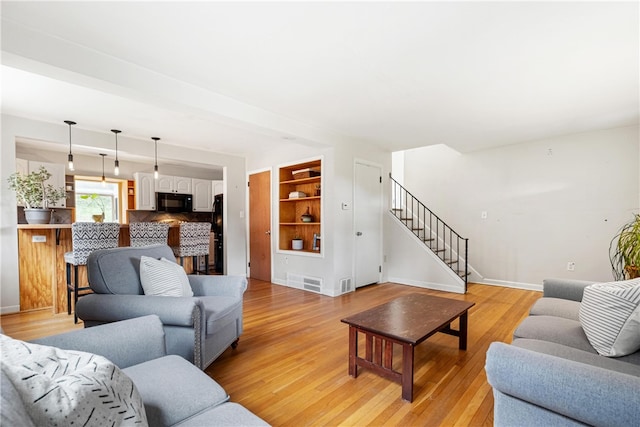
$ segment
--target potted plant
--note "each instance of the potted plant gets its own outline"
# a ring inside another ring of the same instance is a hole
[[[614,276],[616,280],[622,280],[640,277],[640,214],[635,214],[633,220],[622,227],[620,231],[613,239],[610,246],[610,258]]]
[[[95,207],[99,209],[101,213],[92,215],[94,222],[103,222],[105,215],[105,207],[104,202],[99,194],[94,193],[90,194],[81,195],[80,198],[88,201],[88,207]]]
[[[51,210],[47,207],[66,197],[66,193],[63,187],[55,188],[53,185],[44,183],[52,176],[45,167],[41,166],[38,171],[34,171],[26,175],[19,172],[15,172],[9,176],[8,181],[10,189],[15,191],[18,202],[24,206],[25,217],[28,223],[33,224],[46,224],[50,223],[51,215]]]

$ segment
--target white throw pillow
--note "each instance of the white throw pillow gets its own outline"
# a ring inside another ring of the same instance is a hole
[[[189,283],[188,278],[183,268],[178,264],[165,258],[158,260],[154,258],[145,256],[141,256],[140,263],[140,279],[145,295],[170,296],[174,296],[178,297],[185,296],[194,296]]]
[[[0,342],[2,349],[0,363],[3,374],[7,376],[21,397],[22,403],[35,425],[98,426],[148,426],[143,400],[133,382],[116,366],[104,357],[89,353],[67,350],[19,341],[0,334]]]
[[[640,278],[625,281],[595,284],[586,287],[580,307],[579,318],[584,331],[590,343],[601,356],[616,357],[628,355],[640,349]]]

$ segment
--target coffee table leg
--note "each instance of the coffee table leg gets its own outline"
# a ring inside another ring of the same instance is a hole
[[[410,344],[403,344],[403,356],[402,379],[402,398],[409,402],[413,402],[413,385],[414,363],[414,346]]]
[[[357,356],[357,328],[350,326],[349,329],[349,364],[348,371],[350,376],[357,378],[358,373],[357,370],[356,360]]]
[[[468,320],[468,312],[466,311],[460,316],[459,321],[459,350],[466,350],[467,346],[467,342]]]

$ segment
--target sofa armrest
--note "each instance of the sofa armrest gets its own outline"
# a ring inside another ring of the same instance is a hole
[[[164,329],[158,316],[146,316],[69,332],[33,340],[33,343],[57,347],[62,349],[82,351],[101,355],[112,361],[120,368],[124,368],[167,355],[166,354]]]
[[[637,393],[640,388],[640,378],[633,376],[501,343],[495,342],[490,345],[487,355],[485,367],[489,384],[502,393],[586,424],[606,426],[635,425],[640,418],[640,398]]]
[[[158,315],[163,325],[194,327],[194,311],[201,303],[197,298],[185,297],[176,297],[141,295],[88,294],[78,300],[76,311],[80,319],[91,322],[111,322],[149,315]],[[199,311],[203,311],[202,306]]]
[[[553,279],[545,279],[543,282],[543,296],[571,300],[580,302],[582,299],[584,288],[598,282],[594,281],[589,281],[569,279]]]
[[[247,288],[247,280],[244,276],[200,275],[188,275],[189,281],[195,296],[230,296],[240,298],[242,297]]]

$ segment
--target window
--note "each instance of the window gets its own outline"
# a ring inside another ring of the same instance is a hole
[[[75,184],[76,190],[75,194],[76,200],[76,222],[90,222],[94,220],[92,215],[100,215],[104,213],[104,222],[119,222],[119,208],[120,204],[119,195],[119,185],[116,183],[103,183],[99,181],[95,181],[76,179]]]

